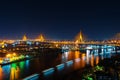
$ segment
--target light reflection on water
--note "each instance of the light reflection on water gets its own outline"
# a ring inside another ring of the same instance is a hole
[[[0,80],[3,80],[2,76],[3,78],[3,71],[1,65],[0,67]]]
[[[7,65],[2,67],[2,71],[3,71],[3,77],[5,77],[5,80],[10,78],[9,77],[10,77],[10,69],[11,69],[11,66],[10,65]],[[4,78],[3,79],[4,79]]]
[[[78,50],[77,54],[75,51],[75,56],[78,56],[80,57],[80,61],[79,62],[75,62],[74,65],[74,69],[78,69],[86,67],[88,65],[90,65],[92,67],[98,64],[100,60],[103,60],[105,58],[111,58],[112,54],[115,54],[110,52],[113,50],[109,49],[108,50],[108,51],[105,49],[106,50],[102,49],[101,52],[105,51],[103,52],[105,53],[99,53],[99,51],[97,50],[91,50],[93,51],[89,50],[86,50],[86,53],[80,53]],[[81,54],[81,58],[80,56]],[[79,57],[77,57],[77,58],[78,58]]]
[[[25,66],[25,62],[26,62],[26,66],[29,67],[29,61],[21,61],[22,62],[13,63],[8,65],[0,66],[0,80],[17,80],[21,78],[21,76],[24,72]]]
[[[80,58],[80,52],[79,51],[75,51],[75,59]]]
[[[45,58],[41,58],[32,60],[28,60],[15,63],[3,66],[1,67],[0,65],[0,80],[15,80],[23,78],[30,75],[30,74],[34,74],[33,73],[42,71],[49,67],[50,69],[51,67],[55,69],[56,67],[58,72],[62,70],[64,70],[70,66],[67,66],[67,64],[72,65],[74,69],[81,69],[87,66],[88,65],[92,66],[92,67],[97,64],[98,64],[100,60],[105,58],[107,57],[109,58],[113,55],[110,52],[111,50],[110,48],[109,51],[108,49],[109,53],[106,53],[107,50],[106,49],[104,49],[106,50],[102,49],[100,54],[98,49],[96,50],[86,50],[86,52],[84,53],[79,52],[81,51],[73,51],[65,52],[56,56],[57,57],[52,57],[52,60],[51,57],[50,58],[49,60],[49,57],[44,59]],[[49,66],[45,65],[48,64],[50,64],[50,67]],[[48,56],[52,56],[53,55],[48,55]],[[62,64],[63,65],[61,65],[58,64]],[[59,66],[58,66],[56,65],[60,65]],[[57,62],[54,62],[55,61]],[[69,62],[70,61],[72,62]],[[69,63],[66,63],[67,62]]]
[[[14,80],[19,79],[19,75],[21,74],[19,74],[20,68],[19,70],[18,65],[17,67],[15,63],[14,66],[11,67],[10,76],[10,80]]]
[[[62,63],[66,62],[68,59],[69,52],[64,52],[64,54],[62,54],[62,60],[61,58]]]
[[[92,54],[91,57],[90,63],[93,68],[94,65],[94,56]]]

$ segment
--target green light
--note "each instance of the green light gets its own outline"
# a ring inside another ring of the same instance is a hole
[[[90,77],[86,78],[89,80],[93,80],[94,79]]]
[[[99,70],[97,71],[102,70],[103,70],[103,67],[101,67],[97,65],[95,68],[97,69],[95,70]]]
[[[16,63],[12,63],[11,67],[12,65],[12,68],[16,69],[17,66]]]
[[[24,55],[20,55],[19,58],[22,59],[26,57]]]
[[[20,68],[23,69],[25,64],[25,61],[21,61],[20,64]]]

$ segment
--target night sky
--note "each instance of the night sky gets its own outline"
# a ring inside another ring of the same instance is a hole
[[[120,32],[120,3],[118,2],[86,2],[88,1],[82,2],[57,2],[50,2],[51,0],[43,2],[33,0],[23,0],[25,1],[19,0],[14,0],[16,1],[7,0],[9,1],[1,2],[0,3],[0,39],[18,39],[22,38],[23,34],[26,34],[29,38],[33,38],[37,37],[40,33],[44,34],[46,38],[53,39],[74,39],[77,34],[81,30],[88,39],[100,40],[103,39],[108,39],[110,38],[117,33]]]

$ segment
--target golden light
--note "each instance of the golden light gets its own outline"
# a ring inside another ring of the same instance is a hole
[[[22,40],[25,41],[27,40],[27,36],[25,35],[24,35]]]
[[[3,48],[6,46],[2,45],[2,49]]]
[[[80,31],[78,35],[76,37],[75,41],[78,42],[84,42],[84,37],[81,31]]]
[[[42,42],[46,41],[45,40],[44,36],[41,34],[40,34],[36,40]]]
[[[76,40],[75,42],[77,45],[78,41],[78,40]]]
[[[2,61],[4,60],[0,60],[0,63],[4,62]]]
[[[4,45],[4,42],[0,43],[3,45]]]
[[[58,44],[54,45],[57,47],[58,47]]]
[[[13,53],[13,56],[16,56],[16,53]]]
[[[11,57],[11,54],[7,54],[6,57]]]

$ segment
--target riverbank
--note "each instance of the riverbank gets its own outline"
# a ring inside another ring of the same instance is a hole
[[[23,57],[25,58],[21,58],[16,60],[6,62],[0,63],[1,67],[2,66],[14,63],[26,60],[29,60],[35,57]]]

